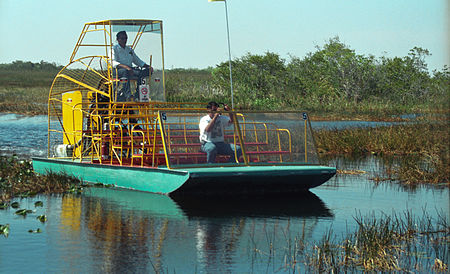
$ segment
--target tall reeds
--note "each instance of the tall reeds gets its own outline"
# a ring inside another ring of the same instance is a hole
[[[444,272],[448,270],[449,258],[449,252],[448,248],[450,229],[448,222],[448,218],[444,212],[437,212],[436,217],[431,217],[425,210],[421,216],[414,215],[410,210],[399,214],[375,216],[374,214],[363,216],[359,213],[355,214],[356,229],[341,236],[336,235],[331,228],[323,234],[322,239],[317,241],[309,241],[299,234],[293,238],[286,236],[286,243],[276,243],[280,248],[274,250],[272,242],[268,242],[266,247],[254,246],[252,250],[260,256],[259,262],[264,264],[264,256],[273,269],[283,269],[292,273],[317,272],[333,273],[363,271],[371,271],[380,272],[391,271],[408,272],[412,271],[425,272]],[[283,231],[284,235],[293,234],[287,226]],[[275,225],[272,230],[280,230]],[[269,230],[266,234],[273,234]],[[274,253],[279,258],[274,258]],[[254,240],[251,244],[256,245]],[[276,266],[281,263],[281,267]]]
[[[47,108],[49,87],[0,87],[0,112],[13,113],[31,115],[43,115],[47,113]]]
[[[450,135],[447,121],[434,120],[425,122],[425,121],[372,128],[368,127],[360,128],[324,130],[320,130],[316,132],[315,137],[319,152],[323,154],[334,155],[390,155],[399,159],[386,167],[386,171],[390,178],[396,179],[408,184],[424,183],[443,184],[450,186],[450,163],[449,159],[450,151]]]
[[[5,65],[0,67],[0,112],[6,112],[33,115],[46,114],[47,110],[48,94],[53,80],[58,71],[58,67],[53,67],[50,69],[19,69],[14,67],[14,65]]]

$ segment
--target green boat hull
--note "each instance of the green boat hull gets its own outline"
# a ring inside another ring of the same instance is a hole
[[[335,175],[336,169],[331,167],[311,165],[243,166],[209,167],[187,168],[183,169],[149,168],[105,165],[77,162],[69,160],[37,158],[33,158],[33,167],[36,173],[45,174],[50,172],[57,173],[64,173],[78,178],[86,182],[107,184],[111,184],[120,187],[155,193],[179,195],[188,194],[229,194],[233,195],[240,194],[261,194],[301,192],[319,186]]]

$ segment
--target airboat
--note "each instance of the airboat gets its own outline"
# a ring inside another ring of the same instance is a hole
[[[61,173],[76,177],[85,182],[98,183],[136,190],[170,195],[185,194],[276,194],[300,192],[319,186],[336,174],[336,168],[320,165],[308,113],[299,111],[277,111],[265,112],[259,111],[231,110],[226,115],[234,115],[233,123],[225,132],[225,142],[241,146],[241,157],[218,155],[214,164],[206,163],[206,154],[200,150],[199,121],[206,113],[206,103],[170,102],[166,101],[163,35],[163,22],[159,20],[105,20],[85,24],[68,63],[55,77],[49,93],[48,104],[48,145],[47,158],[33,158],[33,168],[38,174]],[[123,79],[118,77],[117,68],[113,68],[112,53],[116,35],[120,31],[127,31],[129,45],[152,69],[152,73],[140,79]],[[123,85],[129,85],[131,95],[126,101],[118,98]]]

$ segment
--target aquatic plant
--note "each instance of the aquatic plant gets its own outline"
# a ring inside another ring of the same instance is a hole
[[[19,159],[15,156],[8,157],[0,156],[0,201],[7,201],[14,197],[29,197],[39,193],[63,193],[69,190],[73,192],[80,192],[83,186],[81,182],[77,178],[63,174],[50,173],[46,175],[38,175],[33,172],[31,160],[23,160]],[[19,202],[13,202],[10,207],[19,208]]]
[[[25,217],[28,213],[32,213],[33,212],[32,210],[24,209],[20,209],[16,211],[15,214],[20,215]]]
[[[43,202],[41,201],[37,201],[34,203],[35,207],[42,207],[43,206]]]
[[[9,207],[9,204],[4,202],[0,202],[0,210],[5,209]]]
[[[19,202],[16,201],[16,202],[11,203],[11,207],[16,209],[17,208],[21,207],[20,206]]]
[[[33,230],[31,229],[27,231],[30,233],[42,233],[42,230],[39,228],[35,229],[37,230]]]
[[[0,234],[2,234],[7,238],[9,234],[10,228],[9,224],[4,225],[0,224]]]
[[[40,215],[35,218],[38,219],[40,222],[45,223],[47,220],[47,216],[45,215]]]
[[[385,272],[390,271],[408,272],[413,271],[424,272],[432,270],[438,272],[448,270],[449,260],[449,252],[448,248],[450,231],[447,216],[444,212],[437,212],[437,216],[433,218],[424,210],[420,217],[408,211],[398,214],[376,216],[375,214],[364,216],[359,213],[355,214],[356,229],[341,236],[335,234],[331,228],[324,233],[321,240],[309,242],[302,233],[292,238],[289,226],[281,228],[285,237],[285,244],[278,242],[279,248],[274,248],[275,240],[272,236],[266,243],[266,247],[256,246],[256,241],[251,240],[253,254],[260,258],[261,263],[266,263],[276,269],[292,272],[335,273],[361,271]],[[266,235],[274,235],[280,228],[275,224],[272,231],[264,230]],[[282,261],[272,254],[278,253],[279,258],[282,251],[284,255]],[[253,229],[251,239],[255,237]],[[281,264],[281,268],[277,268],[277,264]]]
[[[48,93],[50,85],[44,87],[34,87],[0,86],[0,112],[15,113],[30,115],[39,115],[46,114],[47,112]]]

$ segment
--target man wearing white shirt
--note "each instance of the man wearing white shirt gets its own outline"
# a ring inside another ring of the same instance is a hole
[[[235,153],[238,160],[241,155],[241,150],[240,146],[236,146],[233,144],[224,143],[224,128],[230,126],[233,122],[233,117],[231,113],[228,117],[220,114],[219,104],[213,101],[208,103],[207,108],[209,112],[206,116],[202,117],[199,124],[201,148],[202,151],[207,153],[207,163],[215,163],[216,156],[217,154],[230,156],[229,162],[236,162]],[[224,110],[229,111],[230,109],[228,105],[224,104]]]
[[[126,45],[127,39],[127,33],[124,31],[119,31],[116,36],[118,44],[114,45],[112,51],[112,64],[114,69],[117,69],[117,77],[121,79],[126,79],[127,81],[119,93],[117,97],[117,101],[128,101],[131,96],[129,81],[131,79],[137,79],[139,80],[144,77],[149,76],[149,66],[137,56],[132,48]],[[136,70],[132,68],[133,64],[139,67],[144,68],[144,70]]]

